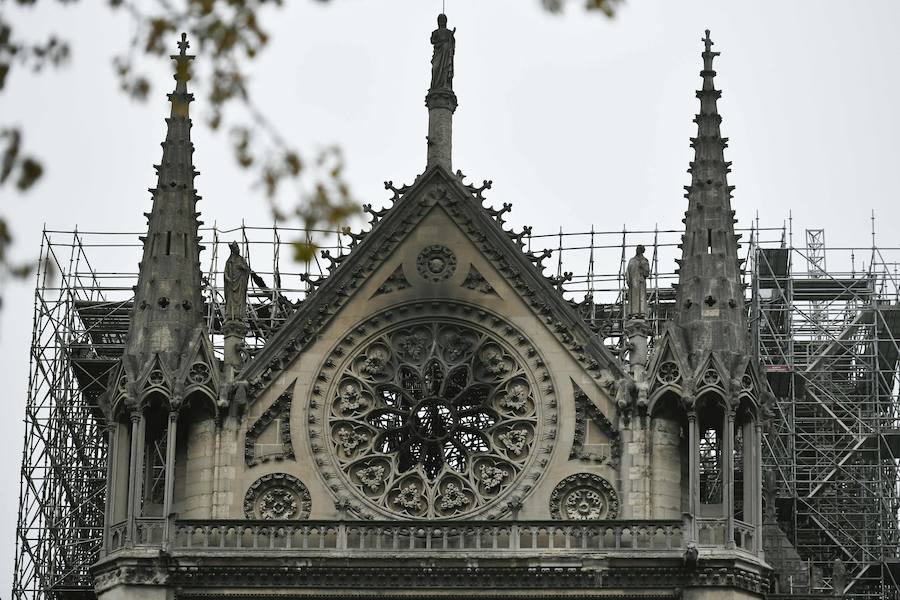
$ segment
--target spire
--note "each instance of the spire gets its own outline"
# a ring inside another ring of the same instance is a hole
[[[438,28],[431,33],[431,43],[434,47],[432,59],[431,81],[426,100],[429,116],[427,163],[428,168],[438,164],[451,171],[452,132],[452,116],[457,106],[457,99],[452,87],[454,71],[455,37],[455,28],[451,30],[447,28],[447,16],[441,13],[437,18]]]
[[[174,91],[167,95],[171,105],[161,163],[155,167],[158,175],[157,186],[151,189],[152,209],[148,216],[148,231],[146,237],[142,237],[143,253],[124,356],[125,370],[129,382],[137,382],[159,357],[162,370],[173,373],[180,369],[182,362],[191,358],[186,355],[198,332],[205,332],[199,258],[199,224],[196,203],[199,198],[194,187],[195,170],[192,161],[193,146],[190,139],[191,121],[189,117],[189,106],[194,97],[187,88],[193,56],[186,53],[189,46],[186,35],[182,33],[178,54],[171,56],[176,65]]]
[[[727,139],[722,137],[720,130],[721,118],[716,104],[722,93],[715,89],[713,61],[720,53],[712,51],[713,43],[707,30],[704,38],[702,86],[696,94],[700,102],[700,111],[694,120],[698,128],[696,137],[691,140],[695,159],[690,163],[691,185],[686,186],[688,205],[686,214],[677,292],[678,322],[685,330],[693,355],[706,350],[740,353],[747,348],[747,332],[740,264],[738,257],[738,237],[734,233],[734,213],[731,208],[731,188],[727,182],[730,164],[724,160],[724,150],[727,146]]]

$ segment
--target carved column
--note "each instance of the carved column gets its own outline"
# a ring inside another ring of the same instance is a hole
[[[451,90],[441,89],[443,90],[430,91],[426,97],[426,104],[429,115],[429,122],[427,144],[427,168],[439,164],[449,171],[451,170],[452,140],[452,117],[457,107],[457,97]]]
[[[224,338],[224,352],[225,380],[229,383],[233,381],[235,372],[240,369],[242,364],[241,351],[243,348],[247,327],[243,320],[235,318],[228,318],[225,322],[222,330]]]
[[[755,503],[754,508],[754,542],[757,555],[764,560],[763,535],[762,487],[762,462],[761,458],[762,428],[758,420],[754,423],[753,430],[755,436],[751,448],[754,456],[753,473],[752,475],[754,484],[752,494]]]
[[[619,416],[619,429],[622,448],[620,460],[621,486],[623,494],[623,500],[621,508],[621,518],[626,519],[635,519],[634,507],[631,501],[632,487],[632,480],[631,476],[632,468],[632,457],[631,450],[632,446],[633,432],[631,426],[631,420],[623,416]]]
[[[140,511],[142,483],[143,439],[145,420],[143,414],[135,409],[131,414],[131,444],[129,478],[126,538],[128,545],[133,545],[135,533],[135,519]]]
[[[169,411],[168,419],[166,449],[166,463],[165,484],[163,508],[163,516],[164,520],[163,531],[163,546],[167,547],[169,543],[170,527],[170,516],[172,511],[176,460],[177,429],[178,417],[178,412],[174,410]]]
[[[101,547],[101,556],[105,556],[108,551],[110,540],[110,526],[113,520],[114,508],[116,504],[116,496],[118,488],[117,484],[118,476],[118,452],[117,443],[119,423],[115,422],[107,426],[108,441],[107,454],[108,460],[107,467],[106,500],[104,510],[103,543]]]
[[[725,548],[734,548],[735,544],[734,537],[734,438],[735,413],[733,409],[727,407],[725,416],[724,431],[724,458],[722,462],[723,474],[723,503],[726,526],[725,531]]]
[[[651,329],[645,318],[632,318],[625,323],[625,331],[628,350],[629,367],[637,390],[637,405],[639,409],[647,408],[649,385],[647,380],[648,348],[648,342]]]
[[[699,457],[699,436],[696,410],[690,409],[687,414],[688,420],[689,454],[689,505],[688,509],[691,516],[691,530],[689,533],[691,541],[697,541],[696,523],[696,519],[699,514],[698,506],[699,486],[699,471],[698,467]]]

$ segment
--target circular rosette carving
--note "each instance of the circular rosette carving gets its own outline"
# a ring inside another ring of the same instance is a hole
[[[254,482],[246,492],[243,505],[245,516],[249,519],[285,520],[308,519],[311,508],[311,498],[307,487],[296,477],[283,473],[272,473],[261,477]]]
[[[472,325],[435,319],[427,322],[394,325],[372,336],[346,357],[335,375],[326,410],[327,427],[324,436],[330,443],[331,460],[356,494],[380,512],[418,518],[446,518],[481,511],[514,487],[530,464],[541,428],[542,410],[537,388],[526,361],[497,335]]]
[[[192,364],[187,378],[194,384],[203,385],[207,384],[211,378],[211,373],[208,365],[201,362]]]
[[[562,480],[553,490],[550,500],[550,510],[552,518],[566,520],[592,520],[613,519],[617,518],[619,503],[617,494],[610,483],[602,477],[588,473],[577,473]]]
[[[451,278],[456,269],[457,260],[455,255],[452,250],[442,245],[433,245],[425,248],[418,255],[416,264],[418,273],[427,281],[436,282]]]
[[[660,365],[657,376],[658,380],[663,384],[672,384],[678,382],[681,377],[680,369],[676,363],[672,361],[665,361]]]
[[[748,374],[744,374],[740,380],[741,390],[745,392],[752,392],[754,387],[752,377]]]
[[[702,381],[704,386],[714,386],[720,384],[720,378],[717,372],[713,369],[707,369],[704,373],[702,377]]]

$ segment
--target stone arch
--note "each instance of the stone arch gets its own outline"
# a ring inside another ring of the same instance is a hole
[[[697,470],[698,490],[698,509],[701,515],[720,513],[725,494],[725,437],[727,429],[728,408],[724,398],[716,391],[708,390],[698,398],[696,407],[698,440]]]
[[[169,435],[171,404],[168,396],[156,390],[152,390],[142,398],[142,416],[141,423],[143,444],[140,465],[140,502],[138,514],[143,517],[163,518],[164,512],[166,485],[169,457],[168,446],[170,442]]]

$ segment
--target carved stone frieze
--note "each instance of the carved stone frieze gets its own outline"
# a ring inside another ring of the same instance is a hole
[[[644,600],[677,600],[681,588],[690,587],[735,588],[759,594],[767,590],[768,580],[765,574],[748,571],[728,563],[706,566],[702,562],[694,569],[685,569],[680,556],[674,560],[657,560],[637,566],[632,559],[629,564],[601,569],[572,566],[539,567],[514,565],[496,566],[404,566],[381,564],[352,566],[336,565],[281,565],[269,567],[240,564],[226,565],[207,565],[202,570],[188,566],[174,567],[169,580],[180,588],[179,598],[222,598],[221,587],[226,585],[235,589],[248,588],[308,589],[312,588],[358,590],[436,590],[440,589],[475,590],[491,589],[529,592],[526,598],[558,598],[560,589],[590,591],[590,597],[619,600],[638,597]],[[639,597],[632,593],[609,594],[611,588],[641,591]],[[198,592],[206,587],[215,588],[215,595]],[[276,596],[265,594],[256,597],[270,600]],[[437,593],[423,597],[445,597]],[[509,597],[503,594],[489,597],[496,598]],[[582,596],[570,596],[580,600]]]

